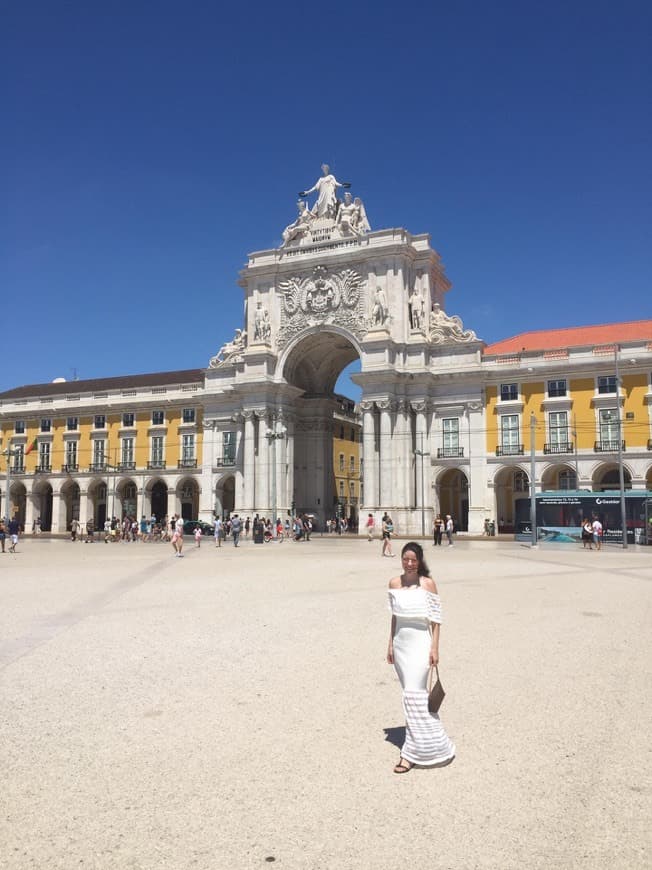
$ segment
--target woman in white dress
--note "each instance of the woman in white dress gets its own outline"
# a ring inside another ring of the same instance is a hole
[[[422,548],[418,543],[408,542],[401,551],[403,573],[389,582],[389,605],[392,615],[387,661],[394,665],[403,690],[403,704],[406,723],[406,734],[399,761],[393,771],[398,774],[407,773],[414,765],[425,766],[439,765],[451,761],[455,754],[455,747],[445,732],[438,715],[429,713],[427,684],[429,668],[438,664],[441,606],[437,588],[424,561]]]

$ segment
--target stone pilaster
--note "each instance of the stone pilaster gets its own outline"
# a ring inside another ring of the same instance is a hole
[[[244,421],[244,451],[243,474],[244,479],[243,490],[243,497],[241,505],[236,502],[240,511],[245,514],[253,514],[254,510],[255,496],[255,429],[254,414],[252,410],[244,410],[242,414]]]
[[[377,403],[380,413],[380,474],[379,507],[386,509],[392,505],[394,500],[392,490],[392,464],[393,460],[392,437],[392,403],[388,400],[384,400]]]
[[[377,458],[375,448],[376,439],[375,430],[375,408],[373,402],[364,401],[360,404],[363,414],[363,429],[364,491],[364,506],[372,509],[378,507],[379,503],[378,494],[378,475]]]

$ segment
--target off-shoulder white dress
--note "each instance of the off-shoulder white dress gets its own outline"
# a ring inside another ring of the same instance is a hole
[[[419,586],[389,589],[389,608],[396,620],[393,641],[394,665],[403,689],[403,704],[406,723],[406,737],[401,752],[402,757],[415,764],[427,766],[443,763],[452,759],[455,754],[455,746],[448,737],[438,715],[429,713],[427,684],[431,643],[429,622],[441,623],[441,605],[439,596]]]

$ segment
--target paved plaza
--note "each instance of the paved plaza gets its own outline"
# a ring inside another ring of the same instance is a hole
[[[520,870],[637,870],[650,866],[652,789],[650,744],[652,549],[585,551],[571,547],[530,549],[510,541],[459,541],[453,546],[426,550],[444,605],[440,672],[447,694],[440,715],[459,753],[450,767],[394,775],[403,726],[400,685],[385,657],[389,623],[385,589],[401,560],[380,557],[380,543],[317,536],[310,542],[216,547],[205,538],[199,551],[187,537],[184,560],[174,558],[169,544],[75,544],[61,540],[21,540],[18,554],[0,556],[2,813],[0,820],[0,867],[123,870],[255,868],[420,868]]]

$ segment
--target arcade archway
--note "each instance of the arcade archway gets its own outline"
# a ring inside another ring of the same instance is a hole
[[[334,416],[340,405],[335,393],[335,386],[340,373],[351,363],[360,357],[360,349],[351,337],[339,329],[321,327],[307,330],[280,361],[279,368],[287,384],[299,390],[293,402],[293,447],[291,483],[287,492],[287,482],[283,477],[282,446],[275,444],[276,438],[271,439],[269,447],[270,489],[277,496],[272,508],[278,514],[288,509],[298,513],[314,514],[323,521],[332,514],[338,498],[333,463],[333,448]]]
[[[439,505],[439,512],[444,518],[447,514],[452,517],[455,529],[461,531],[468,531],[468,512],[469,508],[468,489],[468,480],[466,474],[458,469],[449,469],[441,474],[436,483]]]

